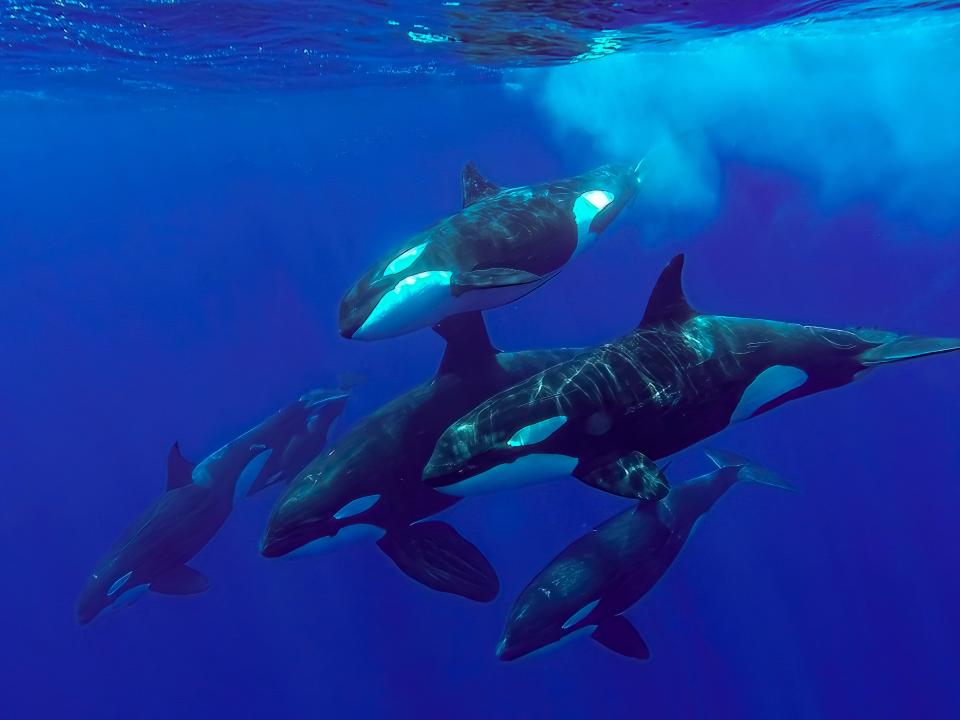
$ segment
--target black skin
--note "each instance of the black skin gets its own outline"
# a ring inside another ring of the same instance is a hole
[[[76,605],[76,614],[79,624],[87,624],[129,589],[150,583],[155,591],[171,594],[187,594],[204,591],[207,587],[206,578],[184,565],[206,546],[224,524],[232,511],[237,481],[249,463],[266,450],[284,459],[269,476],[261,481],[261,488],[295,475],[309,459],[322,449],[331,423],[343,410],[347,397],[343,392],[312,391],[229,443],[195,466],[182,458],[177,445],[172,448],[168,459],[168,489],[138,520],[129,527],[99,562],[85,585]],[[131,570],[131,576],[113,596],[108,594],[111,586]],[[170,573],[189,573],[191,582],[172,582]]]
[[[848,384],[861,372],[881,364],[960,349],[959,339],[918,338],[868,330],[840,330],[771,321],[699,314],[689,308],[679,282],[683,258],[678,255],[661,276],[640,327],[620,339],[588,351],[497,394],[451,425],[440,439],[423,476],[433,488],[451,485],[528,454],[555,453],[579,459],[573,476],[602,489],[635,499],[659,499],[666,491],[666,484],[648,482],[651,474],[633,473],[626,481],[604,487],[594,482],[598,474],[615,475],[620,458],[631,457],[652,461],[677,452],[727,427],[747,387],[764,371],[776,365],[802,369],[809,377],[801,386],[757,408],[749,417],[760,415],[788,401]],[[567,422],[540,443],[511,448],[507,442],[520,428],[563,415]]]
[[[579,351],[568,349],[498,354],[489,344],[479,312],[448,318],[447,326],[464,323],[455,335],[447,333],[447,350],[437,376],[389,402],[349,430],[303,470],[274,507],[261,544],[261,552],[268,557],[284,556],[315,540],[333,537],[345,527],[370,524],[386,532],[378,544],[405,573],[434,589],[482,601],[493,599],[498,587],[495,573],[483,556],[444,523],[428,524],[435,530],[444,529],[441,537],[430,538],[431,547],[443,556],[432,559],[420,544],[410,541],[410,526],[455,504],[460,498],[439,493],[420,482],[423,468],[439,435],[453,420],[482,399],[553,364],[573,357]],[[339,519],[333,516],[352,500],[379,494],[379,501],[364,512]],[[412,530],[425,527],[426,523],[418,523]]]
[[[604,627],[616,618],[621,625],[616,627],[628,639],[633,629],[620,616],[654,587],[678,555],[697,521],[738,479],[739,467],[725,467],[671,489],[659,502],[642,502],[606,521],[568,546],[531,581],[512,605],[497,651],[498,657],[505,661],[513,660],[545,647],[585,628]],[[599,601],[588,614],[564,627],[577,613],[594,601]],[[632,656],[644,659],[648,653],[639,653]]]
[[[464,208],[414,236],[373,265],[348,291],[340,303],[339,330],[348,339],[359,329],[383,296],[404,276],[437,269],[458,273],[501,268],[523,271],[547,280],[571,259],[579,244],[572,206],[581,193],[596,189],[609,190],[615,199],[594,218],[590,228],[593,233],[601,233],[635,196],[638,186],[636,166],[610,164],[573,178],[537,185],[500,189],[479,177],[469,164],[464,172]],[[428,245],[415,262],[399,274],[383,276],[384,269],[403,252],[424,243]],[[531,291],[539,285],[533,283],[528,286]]]

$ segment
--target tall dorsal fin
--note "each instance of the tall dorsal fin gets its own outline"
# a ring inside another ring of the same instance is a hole
[[[682,323],[698,314],[689,304],[684,294],[682,286],[682,272],[684,261],[684,254],[679,254],[672,259],[660,275],[655,285],[648,302],[645,313],[639,325],[641,327],[656,325],[668,322]]]
[[[175,442],[171,447],[168,453],[167,464],[167,489],[168,491],[183,487],[192,483],[192,474],[195,464],[185,459],[180,451],[179,442]]]
[[[472,162],[468,162],[464,167],[461,174],[462,180],[462,206],[465,208],[484,198],[497,194],[501,188],[487,179],[480,173]]]
[[[434,331],[442,337],[447,343],[437,374],[438,376],[453,372],[461,374],[480,372],[500,366],[496,361],[496,356],[500,351],[493,346],[490,340],[482,314],[478,311],[449,316],[433,327]]]

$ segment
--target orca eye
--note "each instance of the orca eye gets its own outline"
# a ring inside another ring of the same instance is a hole
[[[413,264],[426,248],[427,243],[423,243],[405,251],[398,256],[386,266],[380,276],[384,277],[398,273],[408,268]]]

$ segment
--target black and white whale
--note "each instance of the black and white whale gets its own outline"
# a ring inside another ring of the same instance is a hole
[[[524,296],[554,276],[574,256],[588,247],[634,197],[640,182],[640,165],[607,165],[573,178],[543,184],[502,189],[482,177],[471,164],[463,169],[463,209],[414,236],[369,269],[345,294],[339,309],[339,329],[343,337],[370,340],[396,336],[433,325],[451,315],[503,305]]]
[[[479,601],[490,601],[497,595],[499,585],[496,573],[481,553],[444,521],[421,521],[453,505],[459,499],[436,492],[421,482],[422,471],[437,439],[450,422],[490,395],[549,366],[575,356],[579,350],[557,350],[502,353],[492,347],[480,312],[449,317],[435,328],[447,343],[440,366],[434,378],[395,398],[347,431],[292,482],[272,512],[260,547],[263,554],[269,557],[318,553],[352,540],[375,540],[380,549],[407,575],[428,587]]]
[[[648,647],[633,625],[622,614],[654,587],[680,552],[698,519],[734,484],[741,481],[789,487],[771,471],[728,453],[707,451],[718,470],[673,487],[659,502],[642,502],[614,516],[571,544],[547,565],[524,589],[512,606],[496,652],[501,660],[510,661],[580,635],[589,634],[596,641],[619,654],[636,659],[647,659],[650,654]]]
[[[682,256],[677,256],[663,272],[656,285],[641,323],[632,333],[548,369],[497,394],[451,425],[440,439],[423,476],[429,485],[455,495],[481,493],[569,474],[590,485],[618,495],[653,500],[665,495],[668,485],[654,461],[673,454],[737,422],[761,415],[791,400],[845,385],[877,366],[960,349],[960,339],[922,338],[872,330],[839,330],[773,321],[700,314],[688,304],[681,287]]]
[[[106,608],[128,605],[149,590],[162,594],[181,595],[203,592],[209,587],[206,577],[186,564],[212,539],[226,521],[236,500],[249,492],[292,477],[323,448],[330,425],[344,409],[348,394],[341,391],[313,390],[218,450],[196,465],[184,459],[175,443],[168,453],[166,491],[119,539],[97,565],[83,589],[76,606],[76,617],[81,624],[87,624]]]

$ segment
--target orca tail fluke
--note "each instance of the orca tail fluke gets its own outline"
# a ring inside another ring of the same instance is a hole
[[[873,347],[860,354],[859,359],[860,363],[867,367],[958,351],[960,351],[960,338],[948,338],[901,336]]]
[[[245,493],[246,497],[252,497],[272,485],[291,480],[303,467],[292,467],[289,460],[289,450],[296,447],[298,443],[315,444],[318,454],[324,443],[330,426],[343,410],[350,395],[350,389],[342,386],[346,383],[341,379],[341,389],[334,391],[319,389],[310,390],[282,409],[274,417],[273,424],[263,436],[261,445],[264,451],[270,450],[270,454],[263,464]],[[331,407],[335,408],[335,414],[323,420],[324,411]],[[316,435],[317,442],[304,438],[317,433],[323,433],[323,437]],[[353,383],[354,387],[363,380]]]
[[[273,448],[269,448],[271,453],[251,483],[245,495],[248,498],[252,497],[269,487],[281,482],[286,478],[286,475],[280,471],[280,465],[282,458],[282,453],[277,451]]]
[[[782,478],[779,474],[772,470],[728,451],[713,449],[706,449],[705,453],[718,469],[735,468],[737,472],[737,481],[752,482],[795,492],[797,488]]]
[[[408,576],[431,589],[457,595],[479,602],[491,602],[499,593],[499,581],[495,570],[483,554],[447,523],[438,521],[420,522],[408,527],[389,531],[377,544],[390,559]]]

